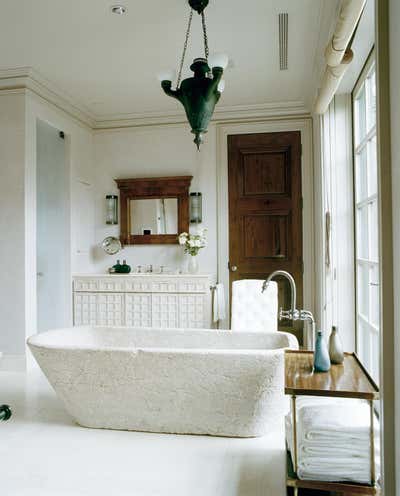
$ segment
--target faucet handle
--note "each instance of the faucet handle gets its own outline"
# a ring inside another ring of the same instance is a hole
[[[290,308],[290,310],[284,310],[281,307],[279,315],[279,320],[287,319],[292,320],[297,320],[301,319],[301,312],[298,311],[300,310],[295,309],[293,312]]]
[[[287,319],[291,319],[291,310],[283,310],[282,306],[280,309],[279,316],[279,320]]]
[[[305,321],[309,321],[314,322],[314,317],[311,311],[306,310],[302,309],[299,313],[299,319]]]

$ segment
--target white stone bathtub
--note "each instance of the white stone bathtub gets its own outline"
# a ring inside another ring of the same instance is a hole
[[[76,327],[70,329],[56,330],[32,336],[28,340],[28,345],[44,373],[69,412],[79,424],[86,427],[187,434],[202,434],[238,437],[252,437],[265,435],[283,418],[284,400],[284,348],[298,348],[295,336],[284,333],[237,332],[208,330],[103,328]]]

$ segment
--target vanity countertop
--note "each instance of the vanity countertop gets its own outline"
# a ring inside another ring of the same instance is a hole
[[[116,273],[94,274],[88,274],[90,273],[82,274],[73,274],[72,277],[75,278],[103,278],[108,277],[112,278],[123,277],[144,277],[177,278],[207,278],[211,277],[211,274],[201,273],[196,274],[184,273],[180,274],[168,273],[154,273],[144,272],[142,273],[133,272],[129,273]]]

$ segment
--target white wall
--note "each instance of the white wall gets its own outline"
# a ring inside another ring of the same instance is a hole
[[[391,126],[392,164],[393,218],[393,231],[394,275],[394,288],[395,334],[395,379],[396,403],[395,407],[396,431],[396,480],[397,488],[396,493],[400,496],[400,363],[399,359],[400,353],[400,338],[399,334],[400,324],[400,248],[400,225],[399,221],[400,203],[400,61],[399,57],[400,37],[400,31],[398,26],[400,19],[400,2],[397,0],[391,0],[389,4],[390,14],[390,82]]]
[[[119,226],[106,226],[105,221],[105,195],[119,193],[114,179],[120,178],[149,177],[185,175],[193,175],[191,190],[203,192],[203,221],[202,226],[208,229],[208,246],[200,251],[199,259],[200,271],[217,275],[217,223],[216,190],[217,186],[216,173],[216,130],[214,125],[210,125],[205,141],[199,153],[193,142],[193,137],[187,124],[177,125],[142,127],[114,130],[104,130],[95,132],[94,172],[96,195],[96,241],[95,260],[97,272],[104,272],[119,259],[126,259],[127,263],[135,267],[139,265],[165,265],[171,268],[180,268],[185,262],[182,248],[177,245],[139,246],[128,246],[117,256],[111,257],[105,254],[100,247],[101,241],[108,235],[119,235]]]
[[[24,251],[25,235],[25,216],[24,212],[25,204],[24,192],[25,174],[25,96],[23,91],[2,91],[0,95],[0,194],[1,202],[0,225],[0,314],[1,318],[0,341],[0,351],[9,354],[15,355],[24,353],[25,329],[25,255]]]

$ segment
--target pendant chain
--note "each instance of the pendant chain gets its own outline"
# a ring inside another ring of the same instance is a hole
[[[183,67],[187,50],[190,34],[193,16],[193,9],[191,9],[189,17],[188,25],[186,33],[183,51],[180,63],[179,71],[177,80],[176,89],[179,88],[182,76]],[[205,57],[208,63],[209,53],[208,38],[207,33],[205,16],[204,9],[201,13],[203,34],[204,40],[204,47]]]
[[[209,52],[208,41],[208,39],[206,25],[204,10],[201,12],[202,22],[203,33],[204,39],[204,43],[205,57],[208,63]]]
[[[188,45],[191,27],[193,16],[193,9],[191,9],[186,34],[183,51],[181,59],[178,77],[177,82],[176,89],[178,89],[180,85],[182,74],[183,66]]]

